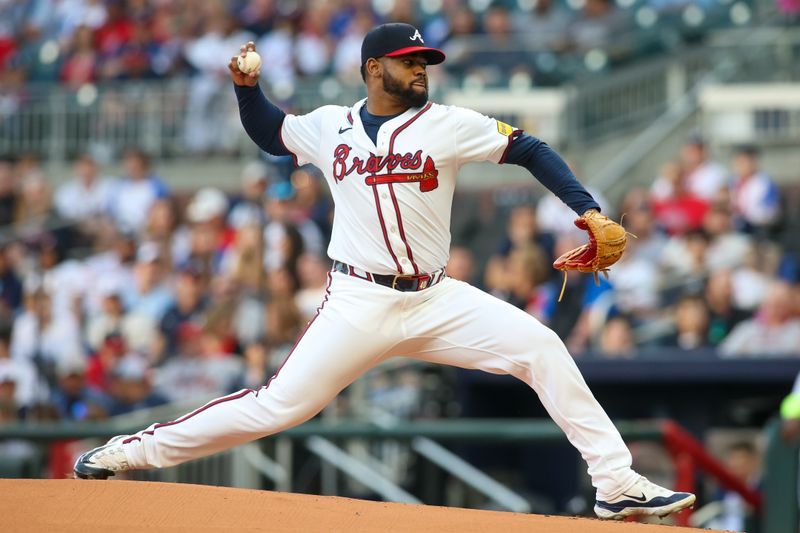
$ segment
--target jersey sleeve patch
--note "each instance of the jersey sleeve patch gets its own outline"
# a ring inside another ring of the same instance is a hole
[[[497,129],[500,134],[505,136],[509,136],[514,132],[514,128],[508,124],[498,120],[496,120],[497,125]]]

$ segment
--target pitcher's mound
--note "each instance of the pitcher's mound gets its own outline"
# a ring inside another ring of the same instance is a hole
[[[83,533],[133,531],[183,531],[190,532],[257,531],[303,533],[368,532],[495,533],[537,532],[556,533],[677,533],[691,531],[684,528],[582,519],[375,502],[335,497],[326,497],[195,485],[122,481],[47,480],[0,480],[0,514],[3,531],[79,532]]]

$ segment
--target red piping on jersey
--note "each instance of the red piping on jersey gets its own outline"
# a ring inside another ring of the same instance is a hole
[[[391,184],[389,184],[390,191],[396,214],[401,238],[406,248],[409,259],[412,263],[415,274],[419,274],[419,267],[414,261],[410,246],[405,237],[404,229],[398,203]],[[389,141],[388,154],[394,154],[393,148],[394,142],[399,133],[400,133],[409,126],[424,113],[431,108],[432,103],[428,102],[424,107],[405,123],[396,129],[392,134]],[[398,272],[402,271],[398,263]],[[387,171],[391,174],[391,169]],[[377,192],[376,194],[376,202],[377,200]]]
[[[258,390],[246,389],[225,397],[220,398],[211,402],[200,408],[171,422],[156,424],[152,430],[143,431],[141,435],[154,435],[156,429],[167,427],[179,424],[212,407],[228,401],[239,399],[251,393],[255,393],[256,398],[261,390],[266,390],[279,373],[291,356],[297,346],[311,326],[314,321],[319,315],[330,295],[330,287],[332,280],[331,272],[327,272],[328,280],[325,297],[320,305],[316,310],[315,314],[303,330],[287,356],[281,365],[265,385]],[[141,436],[133,436],[122,441],[123,445],[137,440],[141,441]]]
[[[393,188],[393,184],[389,182],[388,186],[396,214],[400,236],[406,248],[408,256],[414,269],[414,274],[418,275],[420,273],[418,267],[413,258],[412,252],[404,234],[404,230],[399,207]]]
[[[374,195],[375,203],[381,227],[387,248],[396,265],[398,273],[402,273],[402,269],[393,250],[390,242],[387,233],[378,195],[377,189],[375,185],[372,186]]]
[[[515,138],[523,133],[522,130],[514,130],[508,137],[507,145],[498,163],[499,164],[504,164],[507,154],[510,148],[512,142]]]
[[[283,139],[282,133],[283,123],[282,121],[278,134],[279,132],[279,139],[281,143],[284,147],[290,154],[292,158],[295,165],[299,167],[298,159],[295,153],[289,149]]]
[[[347,119],[351,126],[352,124],[353,126],[353,119],[351,113],[351,111],[348,111],[347,115]]]
[[[248,389],[237,392],[232,395],[217,399],[194,411],[180,418],[170,422],[158,424],[156,424],[152,430],[143,431],[141,435],[154,435],[155,430],[165,427],[176,425],[216,405],[229,401],[239,399],[255,391]],[[133,436],[122,441],[122,444],[127,444],[137,440],[141,441],[141,436]]]

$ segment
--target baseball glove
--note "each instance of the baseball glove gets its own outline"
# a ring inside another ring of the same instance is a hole
[[[577,227],[588,232],[590,242],[563,254],[553,263],[553,267],[564,272],[564,281],[558,302],[560,302],[563,296],[567,280],[567,272],[571,270],[582,272],[593,272],[596,282],[599,286],[598,272],[603,272],[607,279],[609,267],[618,261],[625,250],[627,241],[627,233],[623,227],[597,211],[591,210],[585,213],[574,222]]]

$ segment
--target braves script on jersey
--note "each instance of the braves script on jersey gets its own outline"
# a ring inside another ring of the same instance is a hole
[[[337,208],[328,253],[330,257],[367,271],[382,274],[396,273],[417,274],[436,271],[446,265],[450,241],[450,215],[457,173],[463,164],[474,161],[501,162],[513,136],[514,128],[468,109],[429,103],[421,109],[413,108],[385,123],[378,132],[377,145],[369,138],[361,124],[359,111],[365,103],[363,99],[352,107],[324,106],[304,116],[286,115],[281,132],[281,140],[300,165],[310,163],[322,170],[329,184]]]

